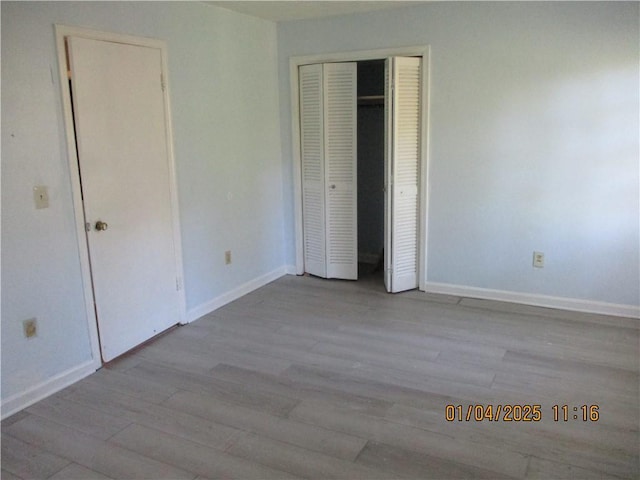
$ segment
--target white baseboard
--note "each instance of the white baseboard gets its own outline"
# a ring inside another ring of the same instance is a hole
[[[188,311],[186,315],[186,321],[189,323],[194,321],[251,292],[289,273],[289,266],[283,266],[252,280],[234,289],[219,296]]]
[[[285,274],[290,275],[297,275],[297,269],[295,265],[287,265],[283,268],[285,268]]]
[[[499,301],[566,310],[623,317],[640,318],[640,307],[632,305],[617,304],[587,300],[553,296],[506,291],[431,282],[427,282],[424,289],[426,292],[444,294],[465,297]]]
[[[93,359],[89,361],[56,375],[49,379],[24,391],[14,395],[2,401],[1,410],[1,418],[4,419],[53,394],[82,379],[90,375],[102,366],[100,362]]]

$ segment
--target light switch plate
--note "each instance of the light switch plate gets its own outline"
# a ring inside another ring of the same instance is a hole
[[[36,209],[43,209],[49,207],[49,201],[48,190],[46,186],[34,186],[33,189],[34,200]]]

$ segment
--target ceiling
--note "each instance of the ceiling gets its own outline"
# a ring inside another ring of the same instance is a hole
[[[250,1],[238,0],[240,1],[206,1],[205,3],[236,11],[237,12],[273,21],[285,21],[318,18],[332,16],[402,7],[415,4],[421,2],[413,1],[306,1],[295,0],[283,1],[272,1],[268,0]]]

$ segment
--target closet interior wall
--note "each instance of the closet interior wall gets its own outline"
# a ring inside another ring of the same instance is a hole
[[[384,80],[385,64],[384,60],[358,61],[358,101],[357,138],[358,226],[358,260],[360,264],[382,265],[382,259],[384,243],[384,123]]]

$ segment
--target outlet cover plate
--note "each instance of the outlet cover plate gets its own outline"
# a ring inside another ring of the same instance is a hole
[[[543,268],[544,266],[544,254],[545,253],[541,252],[534,251],[533,256],[533,267],[538,268]]]
[[[39,185],[41,186],[33,186],[33,192],[35,207],[37,209],[44,209],[49,207],[49,201],[48,190],[46,186]]]

